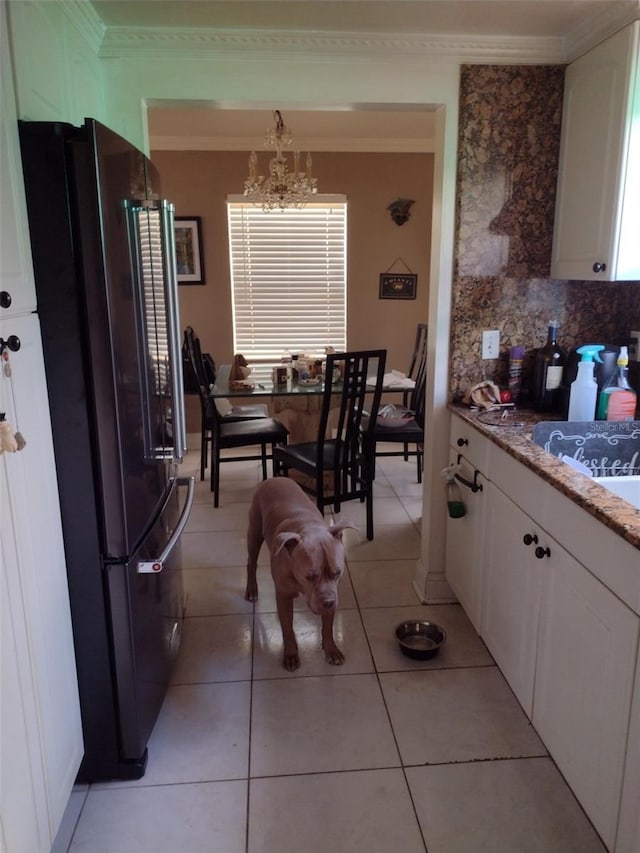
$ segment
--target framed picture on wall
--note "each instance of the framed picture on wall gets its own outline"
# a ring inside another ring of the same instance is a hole
[[[201,227],[201,217],[175,217],[174,222],[177,275],[178,285],[205,285],[205,280],[203,257]]]
[[[417,274],[408,274],[384,273],[380,275],[379,299],[416,299],[417,278]]]

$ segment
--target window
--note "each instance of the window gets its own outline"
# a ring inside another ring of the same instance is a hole
[[[247,202],[233,199],[228,201],[228,216],[234,336],[234,351],[255,362],[278,362],[284,350],[322,354],[328,345],[342,352],[346,349],[346,202],[345,196],[323,196],[301,209],[289,208],[268,212]]]

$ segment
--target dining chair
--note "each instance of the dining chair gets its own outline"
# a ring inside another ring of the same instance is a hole
[[[220,408],[218,412],[216,402],[210,394],[210,377],[207,373],[199,339],[191,326],[187,326],[184,331],[184,347],[191,372],[192,382],[190,387],[196,387],[199,395],[201,414],[200,479],[204,481],[205,471],[208,466],[208,445],[213,445],[216,415],[220,415],[223,422],[229,423],[270,417],[267,406],[263,404],[247,405],[229,405],[224,407],[220,404],[224,401],[218,401]]]
[[[416,458],[417,474],[417,482],[422,483],[424,443],[425,397],[427,346],[427,324],[418,324],[416,338],[416,346],[408,374],[415,382],[414,389],[403,394],[403,406],[391,408],[390,416],[384,417],[384,407],[378,416],[373,433],[374,473],[375,478],[375,460],[380,457],[403,456],[406,462],[412,456]],[[378,443],[393,444],[402,444],[402,449],[394,450],[386,449],[382,450],[378,449]]]
[[[416,333],[414,346],[407,375],[409,378],[414,379],[426,354],[427,337],[428,327],[428,323],[418,323],[416,329]]]
[[[274,471],[276,475],[288,475],[291,469],[307,476],[296,478],[304,490],[315,497],[317,506],[323,514],[325,506],[332,505],[336,513],[340,511],[342,502],[358,498],[362,502],[366,502],[366,539],[373,540],[373,431],[379,407],[386,359],[386,349],[329,354],[326,359],[325,382],[316,441],[276,447],[274,451]],[[342,376],[338,394],[331,383],[335,366]],[[368,419],[368,429],[363,428],[363,419]]]
[[[235,462],[250,460],[260,460],[262,468],[262,479],[267,480],[267,461],[271,459],[274,476],[276,472],[275,454],[281,447],[287,445],[289,430],[278,419],[270,417],[256,418],[244,418],[230,423],[213,406],[213,432],[211,462],[211,487],[214,507],[219,507],[220,479],[220,467],[222,463]],[[233,456],[221,455],[222,450],[248,447],[260,445],[260,452],[256,454]]]

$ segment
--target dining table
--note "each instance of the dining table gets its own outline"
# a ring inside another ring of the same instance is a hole
[[[285,382],[274,383],[274,366],[280,367],[284,365],[262,364],[252,364],[250,375],[241,383],[233,383],[229,381],[230,365],[219,365],[216,380],[210,391],[213,399],[228,399],[231,403],[244,401],[248,398],[267,398],[269,413],[282,421],[289,430],[291,443],[299,443],[316,440],[319,418],[327,378],[323,375],[308,380],[288,378]],[[412,387],[409,379],[403,387],[401,383],[403,374],[393,372],[385,375],[386,381],[383,387],[383,393],[401,393]],[[331,383],[332,393],[335,397],[337,408],[342,388],[342,383],[339,379]],[[374,364],[371,372],[373,377],[376,373]],[[392,384],[395,377],[397,384]]]

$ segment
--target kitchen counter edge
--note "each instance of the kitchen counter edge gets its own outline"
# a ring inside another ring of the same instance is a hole
[[[483,422],[479,417],[483,414],[460,404],[450,403],[448,409],[514,458],[562,493],[634,547],[640,550],[640,511],[627,502],[613,494],[587,476],[575,470],[533,442],[532,433],[534,425],[542,420],[554,420],[558,417],[545,417],[525,410],[517,412],[518,425],[508,426],[497,426]]]

